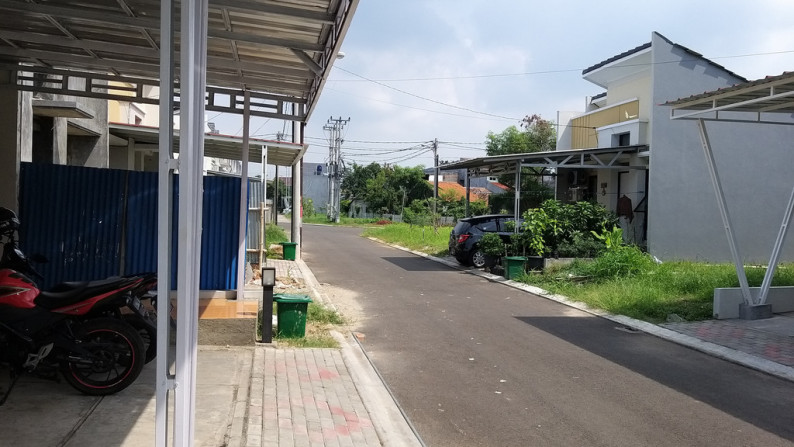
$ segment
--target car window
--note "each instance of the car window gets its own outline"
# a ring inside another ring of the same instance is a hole
[[[497,232],[498,230],[497,219],[492,219],[494,220],[488,220],[477,225],[477,227],[481,230],[485,232]]]
[[[456,225],[453,230],[453,233],[458,235],[462,234],[468,230],[470,226],[469,222],[459,221]]]

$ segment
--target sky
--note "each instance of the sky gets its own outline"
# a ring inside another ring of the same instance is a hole
[[[603,0],[598,1],[570,0],[544,1],[520,0],[361,0],[341,48],[345,57],[336,60],[317,105],[306,127],[305,142],[310,145],[304,160],[308,162],[328,161],[328,133],[323,128],[331,118],[349,119],[343,129],[342,155],[346,164],[393,163],[405,166],[434,165],[429,143],[437,138],[440,161],[449,161],[484,156],[487,132],[499,133],[528,115],[537,114],[554,122],[558,111],[584,111],[587,98],[605,91],[581,78],[583,69],[650,41],[654,31],[750,80],[794,70],[794,0],[689,0],[643,1]],[[277,132],[291,133],[290,123],[254,117],[250,127],[252,136],[275,140]],[[241,125],[224,116],[216,118],[220,133],[242,134]]]

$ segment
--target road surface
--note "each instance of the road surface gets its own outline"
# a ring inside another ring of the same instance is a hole
[[[650,336],[620,328],[614,323],[553,302],[360,237],[360,229],[306,225],[303,231],[303,257],[319,281],[341,289],[356,301],[360,314],[354,329],[362,334],[363,346],[427,446],[781,446],[794,444],[794,384]]]

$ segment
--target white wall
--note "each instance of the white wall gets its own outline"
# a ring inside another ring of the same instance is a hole
[[[718,262],[731,260],[726,237],[699,137],[696,123],[691,121],[670,120],[670,108],[655,105],[652,112],[651,165],[649,192],[649,248],[651,253],[664,260],[677,259],[692,259]],[[784,208],[794,184],[794,151],[791,146],[794,139],[794,126],[782,126],[711,122],[707,126],[738,240],[745,262],[766,263],[781,222]],[[734,84],[741,81],[722,70],[675,47],[655,33],[653,39],[653,105]],[[789,229],[789,240],[784,249],[783,260],[794,261],[793,230]]]

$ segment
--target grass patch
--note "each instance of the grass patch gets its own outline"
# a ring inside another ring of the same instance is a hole
[[[452,227],[447,226],[439,227],[437,234],[431,226],[414,226],[404,223],[393,223],[393,224],[367,228],[363,233],[363,236],[372,237],[382,240],[386,242],[396,244],[410,249],[430,254],[436,256],[446,256],[448,252],[448,247],[449,237]]]
[[[361,226],[373,224],[379,220],[378,218],[353,218],[340,216],[340,222],[338,223],[329,221],[326,215],[316,215],[303,218],[303,223],[314,224],[320,224],[344,226]]]
[[[292,347],[309,348],[339,348],[339,343],[328,332],[338,326],[346,324],[344,317],[336,311],[326,307],[319,303],[311,302],[308,305],[305,337],[298,338],[274,337],[281,345]],[[277,312],[274,304],[274,314]]]
[[[713,314],[713,293],[715,288],[740,286],[733,264],[709,264],[690,262],[672,262],[660,264],[646,264],[639,272],[607,278],[598,278],[591,276],[586,281],[581,281],[599,260],[591,263],[578,261],[568,266],[548,269],[541,275],[524,275],[520,280],[537,286],[549,291],[609,312],[655,323],[666,321],[668,314],[676,314],[688,321],[711,319]],[[773,281],[774,286],[794,286],[794,264],[779,265]],[[751,288],[760,286],[766,269],[757,267],[745,267]]]

